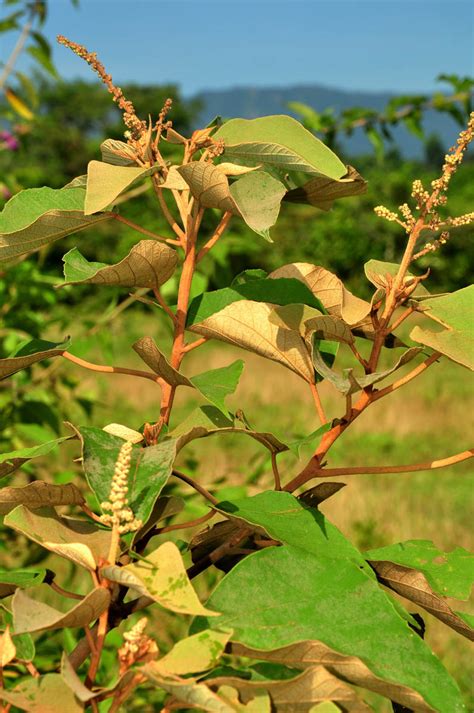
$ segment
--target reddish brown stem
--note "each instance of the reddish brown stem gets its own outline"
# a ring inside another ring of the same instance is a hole
[[[196,263],[199,263],[212,248],[223,234],[227,228],[232,217],[232,212],[225,212],[214,233],[204,246],[201,249],[198,254],[196,259]]]
[[[177,318],[164,299],[158,287],[153,290],[156,299],[165,312],[166,312],[173,322],[174,324]]]
[[[441,357],[441,353],[435,351],[432,355],[403,377],[384,388],[378,391],[374,391],[371,396],[371,402],[375,401],[391,393],[412,380],[424,371]]]
[[[162,534],[168,532],[195,527],[195,526],[203,524],[215,516],[216,512],[215,510],[211,510],[211,511],[200,517],[193,520],[182,523],[179,523],[164,527],[156,530],[156,534]]]
[[[156,234],[131,221],[123,216],[117,213],[113,213],[113,218],[138,232],[139,232],[155,240],[180,245],[179,241],[176,241]]]
[[[107,632],[108,618],[108,608],[100,615],[99,619],[96,642],[96,650],[92,654],[91,660],[87,676],[85,681],[85,685],[90,688],[94,683],[100,662],[100,660],[104,643]]]
[[[373,467],[369,466],[338,468],[324,468],[313,471],[313,477],[318,477],[322,478],[354,475],[361,474],[381,474],[402,473],[419,471],[432,470],[447,467],[464,461],[474,457],[474,448],[473,448],[446,458],[416,464],[388,466],[377,466]]]
[[[276,459],[277,455],[273,450],[271,454],[271,459],[272,467],[274,478],[274,489],[277,491],[281,491],[281,479]]]
[[[312,394],[320,422],[323,425],[327,423],[327,419],[325,414],[316,384],[311,383],[310,386]]]
[[[191,477],[173,468],[172,475],[185,482],[206,498],[211,504],[216,505],[219,501],[201,485],[191,478]]]
[[[84,368],[94,371],[104,373],[113,373],[129,375],[148,379],[153,381],[161,386],[163,386],[165,382],[162,378],[151,372],[147,372],[114,366],[100,365],[86,361],[66,351],[61,354],[64,358]]]
[[[208,341],[208,339],[204,337],[201,337],[203,338],[198,339],[191,343],[183,347],[183,353],[187,353],[198,347],[202,345]]]

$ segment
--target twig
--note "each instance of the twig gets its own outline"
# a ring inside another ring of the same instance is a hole
[[[202,345],[208,341],[207,337],[202,337],[189,344],[185,345],[182,350],[185,354]]]
[[[273,450],[271,453],[271,459],[272,467],[274,478],[274,489],[277,491],[281,491],[281,479],[276,459],[277,455]]]
[[[23,27],[20,35],[13,49],[0,77],[0,92],[3,92],[5,84],[27,40],[33,25],[33,19],[30,19]]]
[[[327,421],[316,384],[311,383],[310,386],[315,404],[319,419],[320,419],[321,425],[326,425]]]
[[[172,470],[172,475],[185,482],[193,488],[214,505],[217,505],[219,501],[201,485],[195,481],[189,476],[175,469]]]
[[[85,683],[86,687],[91,687],[94,683],[100,662],[101,655],[107,631],[108,617],[108,608],[99,617],[96,642],[96,650],[92,654],[91,661]]]
[[[180,245],[179,241],[167,238],[156,234],[131,221],[123,216],[117,213],[112,213],[111,215],[114,219],[143,234],[155,240]]]
[[[88,507],[86,503],[83,503],[80,507],[84,512],[87,516],[99,523],[103,524],[102,519],[97,515]]]
[[[403,322],[408,317],[414,312],[416,311],[416,307],[412,306],[409,306],[390,326],[390,331],[392,332],[400,326]]]
[[[389,385],[383,389],[373,392],[371,396],[371,402],[375,401],[383,397],[399,388],[409,382],[420,374],[436,361],[442,356],[440,352],[434,352],[432,355],[403,377]]]
[[[160,204],[161,209],[167,221],[179,239],[181,246],[185,240],[185,233],[175,220],[170,211],[168,207],[164,198],[162,190],[159,186],[156,176],[153,176],[152,179],[155,192],[156,195]]]
[[[227,228],[230,221],[232,217],[232,213],[230,211],[226,211],[223,216],[216,229],[214,233],[204,246],[201,249],[198,254],[196,259],[196,263],[199,263],[212,248],[223,234]]]
[[[158,287],[153,290],[156,299],[159,304],[168,315],[175,324],[176,319],[176,315],[172,311],[164,299]]]
[[[64,589],[54,581],[53,581],[48,584],[52,589],[62,596],[73,599],[83,601],[84,597],[75,593],[68,591]]]
[[[164,528],[157,528],[153,535],[165,534],[163,533],[194,527],[198,525],[202,524],[206,522],[216,515],[216,510],[212,510],[200,517],[193,520],[182,523],[179,523],[163,527]]]
[[[104,365],[100,365],[88,362],[66,351],[61,354],[64,358],[84,368],[101,373],[113,373],[122,374],[144,378],[146,378],[153,381],[161,386],[165,383],[162,378],[151,372],[147,372],[120,367]]]
[[[406,465],[384,466],[376,466],[374,467],[368,466],[341,468],[324,468],[313,471],[313,477],[333,477],[363,474],[381,474],[400,473],[430,470],[442,468],[459,463],[474,457],[474,448],[449,457],[422,463]]]

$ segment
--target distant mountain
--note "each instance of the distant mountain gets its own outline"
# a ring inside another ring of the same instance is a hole
[[[337,115],[341,110],[356,107],[370,108],[381,111],[395,94],[383,92],[345,91],[317,85],[297,85],[289,87],[262,88],[238,87],[222,90],[202,91],[197,97],[202,103],[203,109],[199,118],[199,125],[204,126],[218,114],[226,118],[232,117],[251,118],[273,114],[288,114],[295,116],[288,108],[288,102],[299,101],[319,111],[331,106]],[[426,136],[437,134],[447,149],[451,146],[459,131],[459,127],[451,117],[432,111],[425,112],[423,124]],[[420,157],[423,152],[423,143],[401,125],[393,130],[396,145],[405,157]],[[371,145],[361,129],[354,131],[353,136],[340,142],[349,155],[355,155],[372,151]]]

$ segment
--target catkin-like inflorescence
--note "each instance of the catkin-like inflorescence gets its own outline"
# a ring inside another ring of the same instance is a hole
[[[102,510],[108,511],[101,516],[101,521],[105,524],[117,529],[120,534],[138,530],[142,525],[141,520],[136,519],[132,511],[128,505],[128,476],[130,469],[131,456],[133,444],[129,441],[126,441],[121,448],[116,463],[109,496],[109,500],[101,503]]]
[[[107,88],[116,103],[123,113],[123,119],[125,124],[130,131],[133,139],[138,140],[146,130],[146,123],[140,120],[137,116],[132,102],[126,99],[120,87],[114,85],[111,75],[107,73],[104,66],[99,61],[95,52],[90,52],[83,46],[70,40],[62,35],[57,35],[57,41],[72,50],[76,55],[85,60],[98,75]]]

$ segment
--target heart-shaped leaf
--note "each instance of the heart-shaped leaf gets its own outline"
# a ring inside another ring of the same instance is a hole
[[[255,658],[275,658],[277,648],[299,647],[297,660],[287,658],[288,665],[304,666],[323,663],[330,672],[342,675],[344,679],[383,694],[400,704],[422,711],[434,709],[443,713],[462,712],[464,707],[460,693],[455,683],[421,638],[412,631],[374,579],[360,563],[361,554],[317,511],[307,507],[288,493],[268,492],[252,497],[219,505],[226,512],[259,526],[283,544],[278,547],[267,547],[241,560],[220,582],[208,601],[208,605],[223,614],[219,619],[199,619],[192,627],[192,633],[205,628],[234,631],[231,640],[253,651]],[[305,651],[314,652],[316,647],[318,660],[309,662]]]
[[[60,286],[85,283],[114,286],[145,288],[152,288],[159,287],[167,281],[174,272],[177,264],[177,256],[176,251],[164,244],[154,240],[143,240],[133,246],[128,255],[119,262],[113,265],[87,261],[75,247],[63,256],[65,282]]]
[[[49,243],[113,217],[112,213],[104,213],[90,217],[84,214],[85,190],[81,187],[65,187],[61,189],[45,188],[25,189],[9,200],[0,214],[0,262],[7,261],[24,254],[38,250]]]

